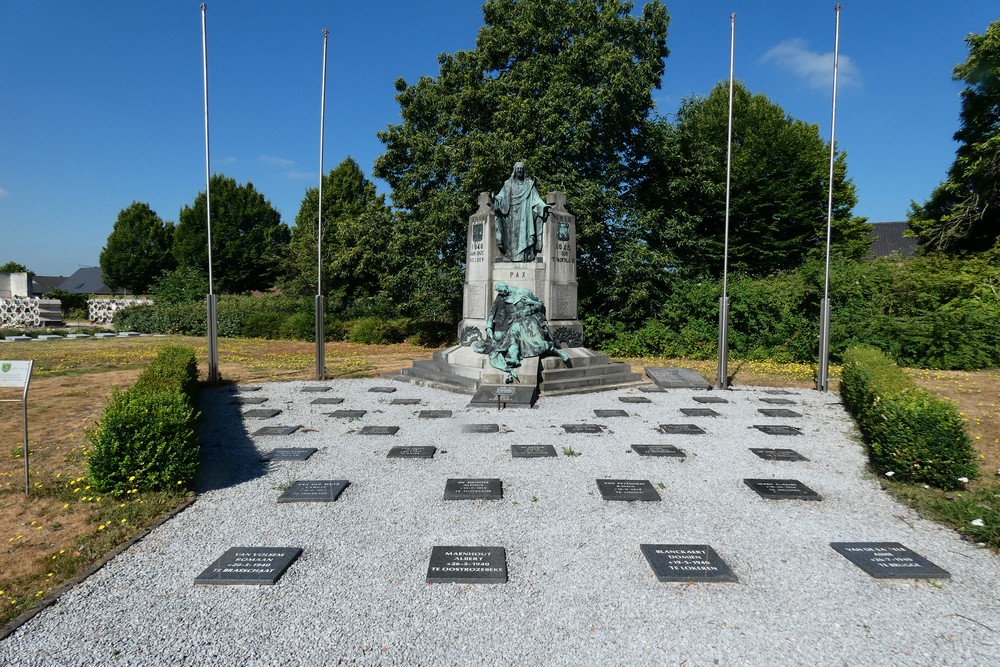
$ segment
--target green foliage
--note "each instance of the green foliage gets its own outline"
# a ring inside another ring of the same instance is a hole
[[[88,300],[91,295],[74,293],[55,287],[44,293],[44,298],[51,299],[59,299],[61,312],[64,319],[69,319],[71,312],[75,313],[82,312],[86,313],[88,309]],[[84,319],[88,316],[84,314]]]
[[[961,478],[972,479],[979,473],[975,463],[975,452],[964,429],[962,417],[955,406],[921,389],[883,352],[873,347],[859,346],[847,351],[844,356],[841,381],[841,393],[846,407],[855,417],[867,441],[872,462],[881,473],[892,472],[894,480],[928,484],[945,490],[963,488]]]
[[[135,391],[150,393],[179,390],[185,395],[192,408],[197,404],[198,382],[198,371],[195,353],[192,349],[179,346],[164,346],[159,350],[157,355],[140,376],[133,387]]]
[[[922,517],[950,525],[974,543],[985,543],[995,552],[1000,552],[1000,485],[994,484],[965,490],[961,493],[949,493],[934,489],[926,489],[921,486],[912,486],[889,484],[893,492],[919,511]]]
[[[0,273],[33,273],[25,265],[12,261],[8,261],[0,266]]]
[[[172,223],[164,223],[147,203],[134,201],[129,207],[121,210],[103,249],[100,254],[100,266],[104,280],[112,290],[123,288],[134,294],[144,294],[159,274],[175,268],[176,262],[171,251],[173,242],[174,227]]]
[[[208,284],[207,275],[202,271],[193,267],[179,267],[173,270],[162,273],[148,290],[157,303],[171,303],[176,304],[199,300],[203,300],[208,293]]]
[[[402,342],[409,335],[407,319],[387,320],[374,317],[368,317],[352,321],[347,338],[349,342],[364,344],[388,344]]]

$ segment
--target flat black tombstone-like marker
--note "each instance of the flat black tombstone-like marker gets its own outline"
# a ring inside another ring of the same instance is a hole
[[[624,396],[617,398],[620,402],[632,404],[648,404],[653,402],[647,397],[641,396]]]
[[[264,403],[270,400],[266,397],[248,397],[238,396],[231,402],[239,405],[259,405]]]
[[[712,409],[708,408],[680,408],[680,410],[685,416],[692,417],[716,417],[721,416],[719,413]]]
[[[606,418],[629,417],[629,413],[624,410],[618,409],[595,409],[594,412],[596,418]]]
[[[396,434],[399,430],[399,426],[383,426],[370,425],[362,427],[359,433],[362,435],[378,435],[391,436]]]
[[[788,409],[780,408],[759,408],[758,412],[764,416],[774,418],[798,418],[802,417],[802,414]]]
[[[855,543],[839,542],[831,542],[830,546],[857,566],[873,577],[882,579],[939,578],[950,578],[950,573],[897,542],[859,542]]]
[[[711,389],[711,385],[695,371],[691,369],[671,367],[645,367],[644,369],[648,377],[659,386],[664,388]]]
[[[597,484],[603,500],[614,501],[660,501],[661,497],[651,483],[647,480],[597,479]]]
[[[505,548],[501,547],[435,546],[432,551],[426,579],[427,583],[503,584],[508,582]]]
[[[482,384],[469,403],[469,407],[501,408],[531,408],[538,399],[538,389],[536,385],[526,386],[517,386]]]
[[[302,548],[256,547],[234,547],[229,549],[193,580],[196,585],[274,585],[287,569],[302,553]]]
[[[703,404],[726,404],[730,402],[726,399],[721,397],[713,396],[698,396],[693,398],[694,401]]]
[[[396,391],[396,387],[380,386],[368,388],[368,392],[379,393],[392,393]]]
[[[760,398],[761,402],[767,403],[773,405],[794,405],[797,403],[793,400],[782,398]]]
[[[790,436],[801,435],[801,431],[799,428],[786,425],[755,425],[752,427],[768,435],[783,436]]]
[[[491,423],[486,423],[482,424],[467,424],[462,426],[462,433],[471,434],[484,434],[499,433],[500,429],[499,424]]]
[[[269,419],[277,416],[283,412],[279,409],[252,409],[243,413],[243,418],[260,419]]]
[[[583,433],[584,434],[599,434],[603,432],[601,425],[591,424],[564,424],[562,427],[566,433],[575,434]]]
[[[554,446],[550,445],[511,445],[511,452],[512,458],[533,458],[556,457],[557,453]]]
[[[432,446],[397,446],[390,449],[386,458],[418,458],[429,459],[433,458],[436,452],[436,447]]]
[[[300,480],[293,483],[277,499],[277,503],[310,502],[334,502],[349,484],[349,480]]]
[[[657,578],[660,582],[738,582],[737,578],[728,566],[709,545],[681,545],[641,544],[640,548]]]
[[[238,392],[254,392],[259,391],[263,388],[260,386],[239,386],[236,388]]]
[[[303,461],[309,458],[318,450],[315,448],[276,448],[261,456],[260,461],[280,461],[284,460],[297,461]]]
[[[823,500],[820,495],[797,480],[791,479],[743,479],[744,483],[757,493],[761,498],[772,500]]]
[[[497,500],[502,499],[502,481],[498,478],[448,478],[446,484],[443,500],[461,500],[478,499]]]
[[[339,410],[325,413],[328,416],[335,418],[355,419],[363,417],[368,412],[365,410]]]
[[[452,418],[452,410],[420,410],[418,416],[420,419],[431,419]]]
[[[330,391],[332,387],[326,386],[303,386],[301,389],[302,392],[311,393],[318,393]]]
[[[667,390],[661,387],[654,385],[643,385],[645,386],[639,387],[639,391],[646,393],[667,393]]]
[[[793,393],[786,390],[780,389],[771,389],[767,390],[764,390],[764,393],[772,395],[793,395]]]
[[[314,405],[338,405],[343,403],[345,399],[338,397],[319,397],[309,402]]]
[[[658,429],[665,434],[674,435],[696,435],[705,434],[705,430],[694,424],[661,424]]]
[[[810,460],[792,449],[750,448],[750,451],[760,458],[771,461],[796,462]]]
[[[267,426],[259,429],[250,435],[255,436],[284,436],[293,434],[294,432],[298,430],[299,426]]]
[[[398,398],[390,400],[390,405],[418,405],[421,403],[421,399],[417,398]]]
[[[686,458],[686,453],[672,445],[632,445],[631,449],[641,456],[662,457],[667,457]]]

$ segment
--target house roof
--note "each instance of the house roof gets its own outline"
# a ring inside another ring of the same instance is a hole
[[[71,293],[98,294],[111,294],[111,290],[105,285],[101,271],[99,267],[87,267],[78,269],[75,273],[60,284],[59,288]]]
[[[915,257],[917,243],[916,239],[904,237],[903,233],[908,227],[908,222],[891,222],[873,223],[869,235],[871,242],[870,249],[865,259],[890,256]]]
[[[67,280],[67,276],[42,276],[34,275],[32,283],[32,290],[35,295],[42,295],[52,289],[60,286],[63,282]]]

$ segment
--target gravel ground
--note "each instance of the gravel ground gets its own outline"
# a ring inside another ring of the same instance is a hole
[[[795,390],[792,406],[768,406],[764,389],[643,394],[636,389],[542,399],[534,410],[467,409],[469,397],[400,383],[395,393],[370,393],[386,380],[350,380],[324,383],[275,383],[241,395],[269,398],[262,406],[236,406],[232,389],[203,392],[203,477],[197,502],[132,547],[0,643],[0,665],[594,665],[996,665],[1000,649],[1000,559],[894,502],[868,473],[857,432],[834,394]],[[274,586],[194,586],[194,579],[227,549],[237,546],[302,547],[303,554]],[[639,548],[641,543],[711,545],[733,570],[738,583],[659,583]],[[872,578],[828,546],[838,542],[900,542],[951,573],[951,579],[882,580]],[[507,550],[508,584],[426,584],[430,552],[435,545],[500,546]],[[276,503],[282,489],[297,479],[347,479],[351,483],[335,503]],[[822,495],[823,501],[763,500],[743,483],[744,478],[796,478]],[[662,495],[662,502],[602,501],[595,481],[600,478],[649,479]],[[446,478],[501,477],[503,500],[443,501]],[[282,445],[319,449],[308,461],[260,463],[259,455]],[[631,444],[673,444],[686,452],[686,459],[641,457],[630,450]],[[432,460],[385,458],[390,446],[431,444],[439,449]],[[809,461],[770,463],[751,454],[749,447],[794,448]],[[511,444],[554,444],[558,458],[511,459]],[[752,428],[753,424],[789,424],[802,428],[801,436],[770,436]],[[697,423],[705,435],[665,435],[656,429],[662,423]],[[301,425],[290,437],[252,437],[251,433],[263,425]],[[568,423],[603,424],[600,435],[570,435],[560,427]],[[788,407],[805,415],[801,419],[761,417],[760,407]],[[257,407],[282,409],[282,415],[266,420],[242,419],[241,412]],[[499,423],[499,434],[462,434],[464,423]],[[396,436],[362,436],[363,425],[399,425]],[[684,417],[681,407],[713,407],[721,417]],[[367,409],[360,419],[337,419],[324,414],[337,409]],[[420,409],[453,410],[451,419],[420,419]],[[630,417],[596,419],[594,409],[625,409]],[[699,406],[692,397],[723,395],[730,403]],[[622,404],[619,396],[648,396],[650,404]],[[338,406],[310,404],[323,396],[345,398]],[[421,405],[390,405],[393,398],[421,398]],[[301,391],[318,384],[332,387],[326,394]]]

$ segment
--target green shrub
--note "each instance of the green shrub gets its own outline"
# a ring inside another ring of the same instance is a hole
[[[409,321],[405,319],[388,320],[377,317],[365,317],[354,320],[351,324],[347,339],[350,342],[364,344],[389,344],[402,342],[409,334]]]
[[[248,315],[244,321],[240,330],[240,336],[246,338],[279,339],[282,325],[287,317],[281,313],[273,312],[259,312]]]
[[[60,300],[60,308],[64,319],[88,319],[89,314],[87,302],[91,295],[87,294],[71,293],[58,287],[54,287],[45,292],[43,296],[48,299],[56,299]],[[85,314],[81,317],[75,317],[81,313]]]
[[[316,326],[314,313],[298,312],[287,317],[280,327],[280,338],[287,340],[315,341],[315,330]]]
[[[841,393],[845,406],[855,416],[868,444],[871,461],[881,473],[892,472],[893,478],[900,481],[925,483],[946,490],[962,488],[961,478],[971,479],[976,476],[975,453],[956,407],[920,388],[883,351],[867,346],[850,348],[844,355],[841,382]]]
[[[197,405],[198,371],[194,349],[179,346],[165,346],[159,350],[157,355],[139,377],[132,390],[148,393],[166,392],[180,390],[185,396],[192,408]]]

